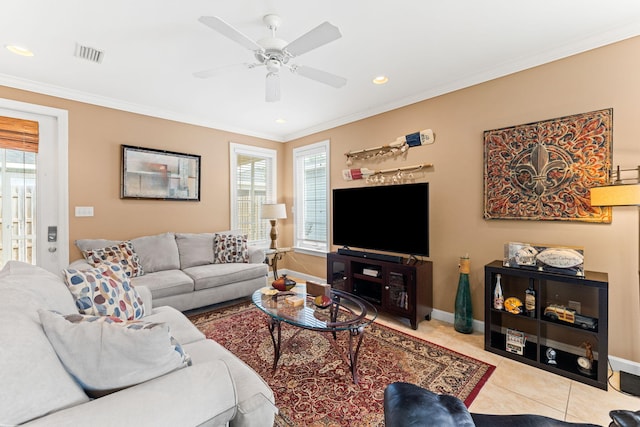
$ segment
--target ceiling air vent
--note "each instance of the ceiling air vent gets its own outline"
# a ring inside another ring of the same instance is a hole
[[[84,59],[97,63],[101,63],[104,55],[104,52],[91,47],[81,45],[77,43],[76,44],[74,56],[79,58]]]

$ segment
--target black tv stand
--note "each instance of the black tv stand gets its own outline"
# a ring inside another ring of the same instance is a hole
[[[355,294],[374,304],[378,311],[409,319],[412,328],[417,329],[419,322],[424,319],[430,320],[432,309],[432,264],[429,260],[412,265],[406,264],[404,258],[399,262],[390,262],[332,252],[327,255],[327,282],[334,288]]]
[[[338,248],[337,252],[338,254],[356,257],[388,262],[397,263],[401,263],[405,260],[400,256],[390,255],[349,249],[348,247]]]

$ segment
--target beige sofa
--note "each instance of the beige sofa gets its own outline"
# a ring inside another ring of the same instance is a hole
[[[144,273],[131,279],[134,286],[146,286],[151,292],[155,306],[168,305],[181,311],[185,311],[235,299],[249,296],[256,290],[265,286],[269,267],[264,263],[265,255],[264,250],[256,247],[248,246],[248,262],[216,262],[220,258],[214,249],[216,235],[230,236],[238,233],[231,231],[223,231],[216,233],[166,233],[135,238],[130,241]],[[84,252],[117,245],[120,241],[100,239],[82,239],[75,242],[77,247]],[[68,268],[81,270],[93,267],[83,259],[72,262]]]
[[[135,288],[143,303],[145,316],[136,324],[158,325],[161,338],[169,343],[170,334],[181,347],[181,353],[174,352],[173,339],[167,351],[179,359],[180,365],[156,377],[150,377],[140,383],[128,383],[127,387],[98,398],[90,398],[86,385],[73,369],[74,362],[91,366],[91,373],[110,380],[125,371],[125,364],[105,361],[109,368],[102,368],[102,363],[92,364],[88,362],[113,347],[136,354],[143,353],[143,370],[151,363],[147,355],[149,348],[139,344],[140,335],[132,341],[129,334],[146,334],[146,330],[123,330],[121,326],[80,323],[73,324],[61,315],[70,314],[79,317],[74,298],[61,277],[29,264],[11,261],[0,272],[0,395],[0,425],[55,426],[91,425],[96,427],[109,426],[273,426],[275,409],[273,392],[258,374],[218,343],[207,338],[181,313],[170,306],[154,306],[150,291],[141,285]],[[89,334],[63,348],[58,347],[51,331],[56,322],[66,325],[62,339],[74,338],[82,327],[106,328],[99,334]],[[116,341],[104,346],[109,331],[127,344],[123,347]],[[186,361],[186,354],[191,358],[190,367]],[[90,352],[97,347],[97,355]]]

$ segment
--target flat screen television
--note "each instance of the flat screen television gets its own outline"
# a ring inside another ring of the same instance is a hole
[[[369,249],[403,254],[429,256],[429,183],[413,183],[396,185],[334,189],[332,213],[333,244],[354,249]]]

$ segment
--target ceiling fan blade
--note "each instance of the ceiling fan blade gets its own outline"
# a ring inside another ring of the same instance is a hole
[[[291,42],[282,50],[287,50],[287,53],[293,57],[298,56],[328,43],[341,37],[340,29],[328,22],[324,22],[315,28]]]
[[[241,63],[243,64],[235,64],[225,65],[209,69],[196,72],[193,73],[193,76],[199,78],[204,78],[202,79],[208,78],[231,71],[235,69],[244,68],[250,69],[262,64]]]
[[[266,102],[275,102],[280,100],[280,83],[279,74],[271,72],[266,75],[266,89],[265,98]]]
[[[294,72],[302,76],[328,85],[337,88],[339,88],[343,86],[347,83],[347,79],[327,72],[310,67],[304,66],[296,66],[291,68]]]
[[[200,22],[239,44],[250,50],[254,51],[258,50],[258,51],[262,50],[262,47],[242,33],[218,17],[212,16],[201,16],[199,19]]]

